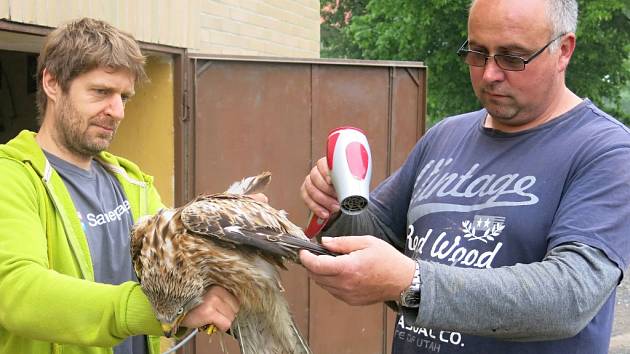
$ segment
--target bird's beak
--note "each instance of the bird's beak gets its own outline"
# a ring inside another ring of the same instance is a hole
[[[170,338],[173,334],[173,327],[171,324],[163,323],[162,322],[161,327],[165,337]]]
[[[179,316],[171,323],[161,323],[161,327],[165,337],[169,338],[175,334],[178,330],[181,322],[185,316],[185,314],[183,314]]]

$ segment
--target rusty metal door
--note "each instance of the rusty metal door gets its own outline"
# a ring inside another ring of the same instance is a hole
[[[222,191],[234,180],[263,171],[271,171],[273,175],[270,187],[266,192],[273,206],[288,211],[291,220],[302,227],[306,224],[308,213],[299,196],[299,187],[314,162],[325,153],[324,144],[329,130],[342,125],[356,126],[366,131],[373,156],[372,188],[400,166],[425,128],[426,96],[426,70],[422,63],[272,59],[235,57],[211,57],[198,55],[191,58],[186,92],[189,112],[176,128],[179,144],[176,151],[181,158],[176,172],[181,184],[180,203],[199,193]],[[337,300],[311,282],[302,268],[292,264],[282,275],[283,282],[293,315],[301,331],[309,341],[313,352],[318,354],[339,353],[389,353],[395,316],[381,304],[364,307],[351,307]],[[221,345],[230,353],[239,353],[235,342],[229,337],[199,335],[195,343],[186,348],[185,353],[221,353]]]

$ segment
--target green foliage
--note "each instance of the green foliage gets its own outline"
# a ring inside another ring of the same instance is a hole
[[[428,66],[428,113],[431,124],[447,116],[480,108],[470,85],[468,69],[454,54],[467,36],[467,20],[469,0],[370,0],[356,1],[340,0],[340,6],[345,6],[344,12],[351,11],[352,15],[349,22],[341,21],[339,12],[324,19],[322,26],[322,57],[338,57],[362,59],[423,61]],[[567,74],[567,85],[581,97],[588,97],[610,113],[630,124],[630,112],[624,108],[630,87],[630,9],[625,0],[578,0],[580,7],[580,21],[577,32],[578,44]],[[326,4],[334,4],[336,0],[321,0],[322,7]]]
[[[361,50],[346,30],[346,26],[349,20],[354,16],[361,16],[365,11],[366,6],[369,0],[341,0],[338,7],[336,6],[337,0],[321,0],[320,2],[322,23],[320,25],[320,56],[323,58],[361,58]]]
[[[588,97],[601,107],[627,124],[630,123],[630,111],[622,109],[622,91],[630,89],[630,18],[624,12],[624,7],[628,6],[625,1],[609,0],[585,0],[579,1],[580,9],[580,20],[577,32],[577,46],[567,74],[567,86],[573,89],[575,93],[582,97]]]
[[[430,1],[408,0],[370,0],[361,15],[353,15],[349,24],[339,30],[360,50],[351,52],[355,55],[347,57],[362,59],[423,61],[428,67],[428,114],[432,123],[452,113],[457,113],[480,108],[472,90],[469,80],[468,69],[456,56],[455,52],[466,38],[466,22],[469,0],[434,0]],[[322,39],[327,35],[322,32]]]

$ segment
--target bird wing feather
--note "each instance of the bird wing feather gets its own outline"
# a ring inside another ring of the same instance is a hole
[[[245,178],[240,181],[233,183],[228,189],[225,193],[236,194],[243,194],[241,195],[258,193],[262,192],[265,187],[269,184],[271,177],[271,172],[264,172],[259,175]]]
[[[140,232],[137,232],[137,230],[142,224],[140,219],[139,222],[135,224],[131,231],[130,236],[130,250],[133,267],[137,277],[140,282],[142,281],[142,264],[140,260],[140,256],[142,248],[144,237],[144,233]]]
[[[273,215],[279,212],[263,203],[258,202],[247,197],[225,194],[217,194],[198,197],[195,201],[184,207],[181,213],[181,219],[186,229],[198,235],[209,236],[219,240],[237,245],[244,245],[260,251],[270,256],[278,256],[288,258],[298,263],[298,253],[299,249],[306,249],[316,254],[335,254],[318,245],[298,236],[288,233],[281,223]]]

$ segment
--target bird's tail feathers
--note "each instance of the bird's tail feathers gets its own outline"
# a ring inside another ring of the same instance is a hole
[[[312,354],[312,352],[308,344],[304,338],[299,331],[295,324],[295,322],[291,322],[291,328],[297,341],[297,343],[296,354]]]
[[[271,172],[266,171],[256,176],[247,177],[238,182],[234,182],[228,189],[226,193],[243,195],[259,193],[269,184],[271,177]]]
[[[235,334],[238,341],[241,354],[284,354],[288,353],[293,354],[313,354],[306,341],[302,336],[293,322],[290,325],[295,345],[290,349],[280,346],[273,345],[274,339],[263,336],[264,332],[253,331],[249,327],[253,324],[246,324],[243,326],[237,323],[232,329]],[[234,330],[235,326],[239,329]]]
[[[307,342],[300,333],[288,310],[288,306],[284,300],[279,301],[281,302],[276,302],[277,307],[270,312],[264,315],[260,313],[250,317],[240,318],[238,316],[232,328],[235,333],[240,345],[241,354],[312,354]],[[274,295],[280,297],[280,294]]]

